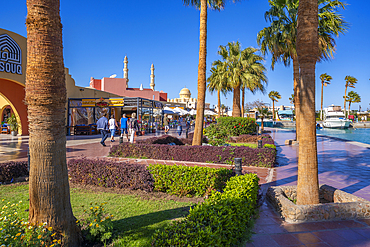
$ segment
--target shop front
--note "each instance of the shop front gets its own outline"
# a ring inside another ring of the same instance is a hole
[[[163,125],[163,106],[162,102],[136,97],[138,98],[130,98],[126,97],[124,98],[69,98],[68,101],[67,135],[89,134],[90,135],[97,134],[96,125],[97,120],[102,117],[104,113],[107,113],[109,118],[113,115],[118,124],[123,113],[130,119],[132,113],[136,113],[140,129],[140,133],[152,133],[154,132]]]

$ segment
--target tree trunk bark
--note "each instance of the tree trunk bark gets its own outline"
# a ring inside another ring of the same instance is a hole
[[[347,116],[346,111],[346,98],[347,92],[346,94],[347,90],[347,85],[345,88],[344,102],[344,110],[345,118]]]
[[[240,101],[240,86],[238,86],[234,88],[233,93],[233,107],[232,116],[235,117],[239,117],[241,116]]]
[[[323,120],[323,91],[324,83],[322,80],[321,85],[322,83],[321,92],[321,106],[320,119]]]
[[[220,92],[221,94],[221,90],[218,90],[218,118],[220,118],[221,114],[221,97]]]
[[[28,106],[29,136],[30,163],[29,186],[29,222],[34,223],[47,222],[48,226],[52,226],[55,231],[64,234],[63,246],[78,246],[80,239],[80,231],[76,224],[76,220],[73,215],[70,200],[70,194],[66,161],[65,107],[66,101],[66,90],[63,58],[62,35],[62,26],[59,12],[60,0],[27,0],[28,13],[26,22],[27,28],[27,63],[26,86],[26,96],[25,101]]]
[[[241,117],[244,117],[244,107],[245,93],[245,88],[243,85],[242,90],[242,96],[241,111]]]
[[[206,48],[207,42],[207,0],[201,0],[200,24],[200,43],[199,54],[198,77],[198,87],[197,112],[194,134],[192,145],[202,145],[203,126],[204,116],[205,101],[206,87],[206,66],[207,46]]]
[[[304,121],[299,121],[300,130],[299,135],[299,148],[298,171],[297,194],[297,205],[319,204],[319,193],[318,170],[316,132],[315,109],[315,67],[319,52],[318,47],[318,4],[317,0],[299,0],[298,17],[297,51],[300,68],[300,80],[298,85],[299,89],[300,109],[299,115],[302,120],[304,115]]]
[[[275,111],[274,104],[274,100],[272,100],[273,104],[273,121],[275,121]]]
[[[292,58],[293,62],[293,68],[294,86],[294,101],[296,120],[296,141],[299,141],[299,135],[300,131],[299,127],[300,117],[300,108],[299,89],[298,85],[299,81],[299,65],[297,56]]]

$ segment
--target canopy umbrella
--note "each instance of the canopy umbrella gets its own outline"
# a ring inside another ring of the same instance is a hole
[[[196,111],[197,110],[193,109],[191,110],[190,110],[189,114],[192,115],[196,115]]]
[[[175,110],[168,107],[164,107],[163,109],[163,113],[165,114],[174,115],[178,115],[178,112],[174,111]]]
[[[177,107],[172,110],[176,112],[180,114],[178,115],[184,115],[189,114],[189,112],[185,110],[178,107]]]
[[[209,110],[205,110],[204,113],[204,115],[208,115],[211,116],[216,115],[218,114],[214,112]]]

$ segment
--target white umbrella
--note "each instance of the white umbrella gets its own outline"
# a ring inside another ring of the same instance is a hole
[[[168,107],[164,107],[163,109],[163,113],[166,114],[174,115],[178,115],[178,113],[174,111],[175,110]]]
[[[204,113],[204,115],[210,115],[211,116],[216,115],[218,114],[214,112],[209,110],[205,110]]]
[[[196,113],[197,113],[195,109],[191,109],[193,110],[190,110],[189,114],[192,115],[196,115]]]
[[[189,114],[189,112],[185,110],[178,107],[174,108],[173,111],[174,111],[180,114],[180,115],[184,115]]]

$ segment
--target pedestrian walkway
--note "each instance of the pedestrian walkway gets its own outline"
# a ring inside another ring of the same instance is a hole
[[[255,233],[252,237],[253,242],[245,246],[264,247],[294,246],[339,247],[343,246],[348,247],[356,246],[370,247],[370,220],[352,220],[308,223],[294,224],[285,223],[273,209],[264,201],[260,209],[260,214],[254,228]],[[370,183],[369,179],[370,175],[370,145],[360,143],[350,142],[324,136],[318,136],[317,141],[319,172],[319,183],[329,185],[350,193],[364,198],[370,201]],[[271,134],[277,145],[277,157],[278,167],[274,168],[274,178],[271,185],[275,186],[286,185],[296,185],[297,179],[298,145],[288,146],[283,145],[286,139],[294,139],[295,133],[291,131],[280,130],[276,129],[267,129],[272,131]]]

